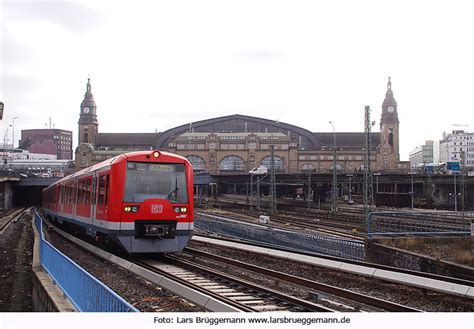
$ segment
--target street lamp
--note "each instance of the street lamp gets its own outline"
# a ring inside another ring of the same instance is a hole
[[[354,174],[347,174],[346,176],[348,177],[349,181],[349,189],[348,202],[349,204],[353,204],[352,197],[351,198],[352,188],[351,182],[353,175]]]
[[[6,146],[8,140],[7,137],[9,128],[13,125],[8,125],[5,129],[4,139],[3,156],[3,167],[5,170],[6,161],[7,157]]]
[[[11,166],[13,171],[14,155],[14,145],[15,141],[14,136],[15,130],[14,126],[15,124],[15,120],[19,118],[18,117],[14,117],[12,121],[12,155]]]
[[[250,209],[252,212],[254,208],[253,207],[253,173],[254,172],[250,171],[250,201]]]
[[[410,191],[411,199],[411,208],[413,211],[414,207],[414,177],[413,175],[417,173],[412,169],[409,173],[411,176],[411,193]]]
[[[457,188],[456,177],[456,173],[453,173],[454,181],[454,198],[455,212],[457,212]]]
[[[333,131],[333,178],[332,199],[332,209],[333,215],[337,210],[337,186],[336,188],[337,183],[336,164],[336,139],[335,128],[334,124],[331,120],[329,123],[332,125]]]

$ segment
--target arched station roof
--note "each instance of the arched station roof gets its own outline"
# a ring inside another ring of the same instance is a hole
[[[266,119],[243,115],[236,114],[203,120],[182,125],[163,132],[158,138],[156,146],[157,149],[166,149],[170,138],[174,136],[178,136],[191,130],[195,132],[207,132],[211,133],[228,132],[246,132],[250,133],[267,132],[280,132],[291,136],[300,144],[300,148],[308,150],[321,150],[321,144],[318,138],[311,132],[305,129],[290,124]]]

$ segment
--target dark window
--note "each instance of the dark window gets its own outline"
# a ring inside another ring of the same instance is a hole
[[[389,131],[389,143],[392,147],[394,144],[394,135],[393,128],[390,128]]]
[[[99,178],[99,183],[98,200],[98,204],[104,204],[105,199],[105,195],[106,175],[101,175]]]
[[[86,198],[84,203],[86,204],[90,204],[91,198],[91,181],[89,178],[86,182],[86,189],[85,194]]]
[[[167,199],[172,203],[188,203],[188,197],[185,168],[185,164],[166,164],[162,163],[158,164],[150,163],[128,162],[127,167],[126,183],[124,197],[124,202],[142,202],[146,199],[155,198]]]
[[[106,179],[105,196],[105,203],[107,206],[108,202],[109,188],[109,174],[106,175]]]

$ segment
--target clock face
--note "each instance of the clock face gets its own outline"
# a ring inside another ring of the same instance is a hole
[[[389,113],[392,113],[394,111],[394,107],[393,106],[389,106],[387,109]]]
[[[84,107],[83,110],[84,113],[88,114],[90,111],[91,110],[87,107]]]

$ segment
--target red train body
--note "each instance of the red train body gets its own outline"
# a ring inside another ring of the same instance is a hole
[[[157,151],[142,151],[122,154],[65,177],[43,190],[43,208],[47,216],[58,222],[68,222],[82,227],[91,236],[106,236],[117,242],[129,253],[145,253],[180,252],[191,238],[194,226],[193,170],[191,164],[186,158],[169,153]]]

